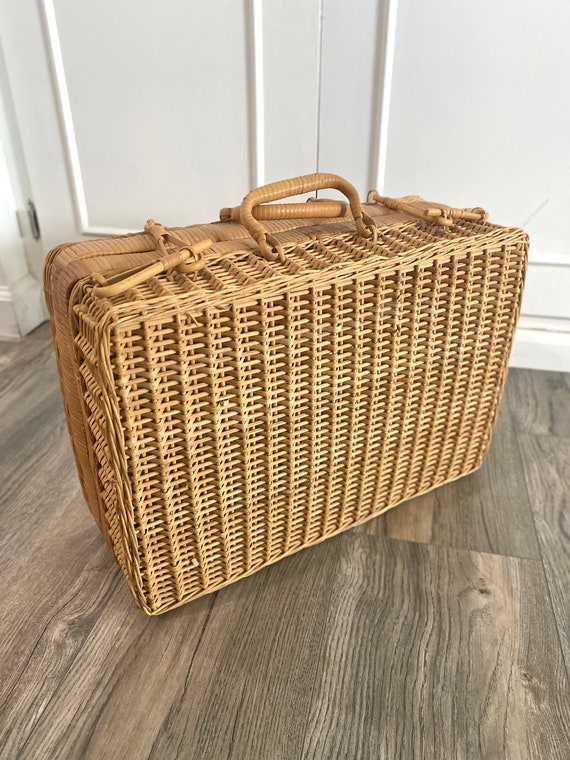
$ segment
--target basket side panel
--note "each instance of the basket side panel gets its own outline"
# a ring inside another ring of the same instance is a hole
[[[99,339],[99,362],[89,362],[89,346],[79,345],[88,368],[82,374],[94,439],[99,441],[99,473],[110,525],[115,525],[117,554],[140,605],[152,615],[224,585],[412,497],[478,468],[487,450],[499,402],[518,313],[526,263],[526,239],[491,237],[408,267],[393,266],[348,277],[332,270],[324,282],[299,283],[285,292],[239,300],[192,315],[179,311],[120,321],[110,331],[108,349]],[[78,320],[87,324],[90,308],[78,309]]]

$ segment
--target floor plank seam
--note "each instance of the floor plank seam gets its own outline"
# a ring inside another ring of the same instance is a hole
[[[507,554],[496,552],[485,551],[475,548],[448,545],[430,541],[431,542],[416,541],[411,539],[399,538],[368,533],[360,533],[356,535],[362,535],[377,539],[393,542],[416,545],[429,546],[435,549],[459,554],[464,553],[471,553],[484,556],[497,557],[502,557],[508,559],[520,560],[526,562],[542,563],[542,557],[531,557],[518,554],[509,553]]]
[[[346,534],[342,534],[337,542],[336,550],[331,573],[331,580],[327,602],[327,611],[324,624],[322,630],[322,635],[319,644],[318,654],[316,659],[317,665],[311,685],[310,696],[308,704],[308,716],[310,714],[316,692],[316,686],[319,676],[319,669],[318,664],[322,661],[323,653],[325,646],[325,633],[328,629],[329,622],[332,612],[332,608],[331,601],[334,588],[334,580],[340,557],[340,548]],[[307,736],[309,728],[307,719],[301,745],[303,749],[303,755],[305,754],[307,742]]]
[[[565,649],[562,638],[558,616],[555,609],[549,579],[546,570],[542,545],[537,529],[534,511],[532,508],[532,499],[527,480],[525,476],[524,480],[525,488],[528,495],[531,512],[532,523],[539,549],[540,559],[539,559],[545,584],[548,601],[555,625],[559,647],[564,665],[567,680],[570,682],[570,664],[566,659]]]

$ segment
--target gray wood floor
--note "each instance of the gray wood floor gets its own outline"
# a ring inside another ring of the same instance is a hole
[[[19,344],[0,344],[1,491],[0,496],[0,758],[190,759],[280,760],[304,758],[447,759],[497,758],[570,759],[570,376],[512,369],[490,453],[480,472],[417,499],[361,527],[301,553],[224,590],[153,620],[136,611],[121,575],[82,502],[67,435],[47,324]]]

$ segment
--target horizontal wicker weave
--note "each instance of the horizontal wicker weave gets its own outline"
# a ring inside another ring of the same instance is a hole
[[[524,280],[529,240],[523,231],[489,224],[481,208],[461,211],[411,198],[396,201],[378,196],[363,208],[353,187],[334,175],[311,175],[262,188],[246,196],[240,210],[223,209],[225,223],[169,230],[149,221],[146,234],[76,246],[74,256],[64,247],[53,252],[46,269],[46,284],[69,424],[85,494],[142,610],[154,615],[230,583],[300,549],[368,519],[399,503],[478,468],[487,450],[502,391]],[[288,203],[281,208],[285,221],[265,221],[282,212],[258,210],[262,202],[331,186],[346,192],[352,214],[335,219],[330,214],[347,214],[346,205],[335,202],[304,204],[323,218],[291,221]],[[67,281],[62,274],[75,266]]]

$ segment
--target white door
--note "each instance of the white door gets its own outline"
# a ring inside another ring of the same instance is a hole
[[[414,0],[183,0],[95,0],[89,4],[69,0],[0,0],[1,37],[8,81],[42,233],[43,248],[31,269],[38,271],[44,251],[64,240],[141,229],[149,215],[168,225],[214,220],[221,206],[237,204],[251,186],[320,169],[347,176],[363,195],[373,186],[390,195],[417,194],[458,205],[483,205],[499,223],[526,225],[533,242],[522,330],[513,356],[517,364],[570,370],[570,255],[563,220],[570,202],[569,109],[560,62],[570,70],[570,55],[563,39],[570,20],[566,6],[555,9],[510,0],[498,5],[487,0],[476,9],[447,0],[427,4]]]

